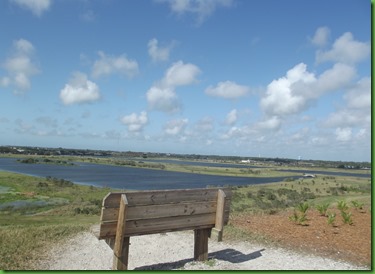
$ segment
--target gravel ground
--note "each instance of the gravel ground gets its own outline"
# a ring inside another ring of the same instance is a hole
[[[175,269],[186,270],[368,270],[367,268],[359,267],[343,262],[334,261],[330,259],[296,253],[283,249],[266,247],[248,242],[234,243],[209,241],[209,262],[196,262],[192,260],[193,255],[194,237],[193,231],[157,234],[134,237],[130,237],[129,270],[171,270]],[[104,240],[99,241],[91,232],[83,232],[68,240],[64,245],[52,247],[50,259],[41,262],[40,270],[111,270],[113,252]]]

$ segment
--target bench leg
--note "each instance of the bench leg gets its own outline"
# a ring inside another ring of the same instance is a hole
[[[123,242],[121,256],[119,257],[116,256],[116,254],[114,254],[113,259],[113,270],[127,270],[128,268],[128,257],[129,253],[130,237],[124,237]]]
[[[194,237],[195,241],[194,246],[194,260],[201,261],[206,261],[208,258],[208,238],[211,229],[197,229],[195,230],[194,231]]]

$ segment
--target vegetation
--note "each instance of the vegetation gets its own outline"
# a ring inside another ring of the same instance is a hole
[[[28,270],[35,269],[38,261],[46,256],[50,246],[63,240],[67,237],[80,231],[86,230],[93,224],[98,222],[103,197],[109,192],[110,188],[99,188],[91,186],[76,185],[69,181],[50,177],[43,179],[6,172],[0,172],[0,247],[0,269],[13,270]]]
[[[102,199],[112,189],[81,185],[59,178],[38,178],[6,172],[0,172],[0,243],[2,247],[0,254],[0,269],[14,270],[35,269],[37,262],[46,256],[49,247],[53,244],[58,243],[68,236],[88,228],[99,220]],[[336,217],[335,213],[328,212],[330,205],[335,205],[342,211],[341,216],[344,223],[353,224],[352,215],[348,212],[350,204],[359,211],[370,205],[371,197],[371,179],[355,177],[355,172],[363,172],[358,170],[353,172],[353,177],[327,176],[319,176],[315,178],[297,179],[292,178],[276,183],[232,187],[232,194],[231,214],[250,213],[273,214],[283,210],[295,210],[290,218],[299,224],[306,224],[308,210],[314,208],[318,209],[321,215],[327,216],[327,224],[335,225]],[[227,168],[170,164],[143,161],[145,155],[138,155],[143,159],[135,160],[122,159],[118,157],[102,158],[89,157],[78,154],[74,156],[63,156],[59,155],[38,157],[30,156],[23,158],[29,163],[50,164],[62,164],[80,161],[105,164],[111,164],[144,168],[150,168],[188,172],[252,177],[257,176],[271,177],[276,176],[285,176],[285,172],[280,171],[274,166],[266,161],[271,166],[260,168]],[[226,229],[225,238],[242,238],[261,237],[247,234],[240,229],[229,224]],[[289,171],[288,176],[294,176]],[[287,164],[280,161],[276,163]]]

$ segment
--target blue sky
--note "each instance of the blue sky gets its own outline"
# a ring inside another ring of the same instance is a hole
[[[0,0],[0,145],[18,145],[130,151],[275,157],[330,160],[370,161],[371,155],[370,0],[318,0],[314,1],[294,0],[111,0],[105,1],[55,0]]]

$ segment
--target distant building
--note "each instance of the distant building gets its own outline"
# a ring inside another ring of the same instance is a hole
[[[309,174],[305,173],[304,172],[303,177],[308,178],[314,178],[317,176],[313,174]]]

